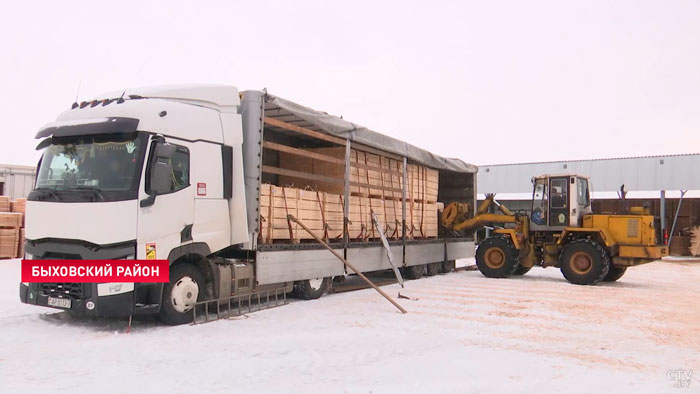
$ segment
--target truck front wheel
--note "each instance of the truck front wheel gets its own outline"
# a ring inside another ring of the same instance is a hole
[[[184,263],[176,265],[170,270],[170,282],[164,285],[159,318],[163,322],[170,325],[178,325],[188,323],[193,320],[193,314],[192,310],[196,302],[202,300],[204,296],[204,279],[198,268],[191,264]]]
[[[569,282],[582,285],[591,285],[599,283],[608,275],[611,264],[607,253],[603,247],[598,243],[587,239],[575,240],[566,245],[561,253],[559,262],[562,273]]]
[[[294,283],[293,294],[298,298],[306,300],[318,299],[325,293],[329,286],[331,282],[331,277],[325,278],[319,278],[307,280],[298,281]]]
[[[519,266],[519,262],[517,258],[517,252],[510,238],[502,236],[495,236],[485,239],[480,243],[476,252],[476,264],[479,270],[484,276],[492,278],[505,278],[511,276]]]

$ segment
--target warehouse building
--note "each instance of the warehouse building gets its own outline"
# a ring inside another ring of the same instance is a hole
[[[14,165],[0,164],[0,196],[9,196],[11,200],[15,200],[19,198],[26,198],[27,196],[32,190],[34,186],[36,175],[36,171],[35,167],[30,166]]]
[[[647,206],[656,218],[659,228],[664,229],[660,234],[673,235],[671,247],[672,254],[684,254],[689,242],[689,229],[700,224],[700,154],[675,155],[585,160],[490,165],[480,166],[477,181],[478,199],[484,199],[484,193],[497,193],[497,199],[513,210],[530,211],[532,198],[532,177],[544,174],[560,174],[571,173],[590,177],[594,213],[612,213],[619,212],[621,208],[621,189],[623,185],[626,193],[626,206]]]

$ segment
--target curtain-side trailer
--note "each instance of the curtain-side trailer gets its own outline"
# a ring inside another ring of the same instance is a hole
[[[166,323],[179,324],[191,321],[194,303],[203,300],[225,300],[233,296],[289,291],[305,299],[319,298],[334,278],[349,275],[343,263],[287,218],[290,213],[314,229],[326,242],[364,273],[392,268],[369,215],[374,211],[381,219],[395,262],[411,277],[419,277],[424,270],[450,269],[456,259],[474,256],[473,234],[459,234],[438,229],[439,207],[453,201],[475,204],[476,168],[457,159],[447,159],[331,115],[311,109],[258,90],[239,93],[235,87],[194,85],[131,89],[77,104],[37,132],[38,148],[44,151],[38,167],[35,188],[27,199],[25,259],[169,259],[170,283],[20,283],[20,299],[25,303],[62,308],[81,316],[125,316],[135,314],[158,314]]]

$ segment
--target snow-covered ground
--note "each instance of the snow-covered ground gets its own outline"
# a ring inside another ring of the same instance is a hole
[[[0,261],[0,393],[69,392],[162,393],[407,393],[602,392],[656,393],[700,392],[700,262],[658,262],[630,269],[620,282],[589,287],[568,284],[557,269],[534,269],[524,277],[498,280],[485,278],[477,271],[464,271],[408,282],[401,292],[418,300],[398,300],[410,313],[403,315],[371,289],[325,295],[317,301],[294,301],[288,305],[235,319],[194,326],[164,327],[151,320],[137,321],[131,334],[125,334],[126,321],[75,321],[54,310],[21,305],[18,298],[19,262]],[[695,370],[688,389],[674,388],[675,381],[669,380],[667,370]],[[396,297],[398,285],[383,286],[383,290]]]

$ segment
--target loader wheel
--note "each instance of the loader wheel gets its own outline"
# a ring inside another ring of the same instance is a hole
[[[435,262],[437,263],[433,263],[427,264],[426,272],[426,276],[434,276],[440,273],[442,263],[440,262]]]
[[[523,266],[520,264],[518,264],[518,266],[513,274],[514,275],[523,275],[527,273],[532,267],[527,267]]]
[[[193,320],[193,314],[194,302],[203,300],[205,292],[204,289],[204,279],[198,268],[194,265],[185,263],[176,265],[170,270],[170,282],[163,285],[163,293],[159,315],[159,319],[164,323],[171,325],[178,325],[188,323]]]
[[[607,253],[599,243],[586,239],[572,241],[565,246],[560,256],[559,262],[562,273],[569,282],[582,285],[591,285],[596,284],[603,280],[608,274],[610,269],[610,261]]]
[[[329,286],[331,282],[330,276],[325,278],[319,278],[307,280],[298,281],[294,283],[293,294],[298,298],[306,300],[318,299],[325,293]]]
[[[627,267],[620,267],[610,266],[609,272],[603,280],[603,281],[608,282],[612,282],[616,281],[622,277],[625,274]]]
[[[455,270],[455,260],[448,260],[441,263],[441,272],[444,273],[449,273]]]
[[[426,264],[421,264],[423,265],[418,265],[406,267],[403,267],[401,270],[402,275],[407,279],[419,279],[425,274],[426,270]]]
[[[517,257],[517,252],[512,242],[509,238],[502,236],[495,236],[483,240],[479,245],[476,252],[476,264],[479,270],[484,276],[492,278],[506,278],[513,274],[519,265]]]

